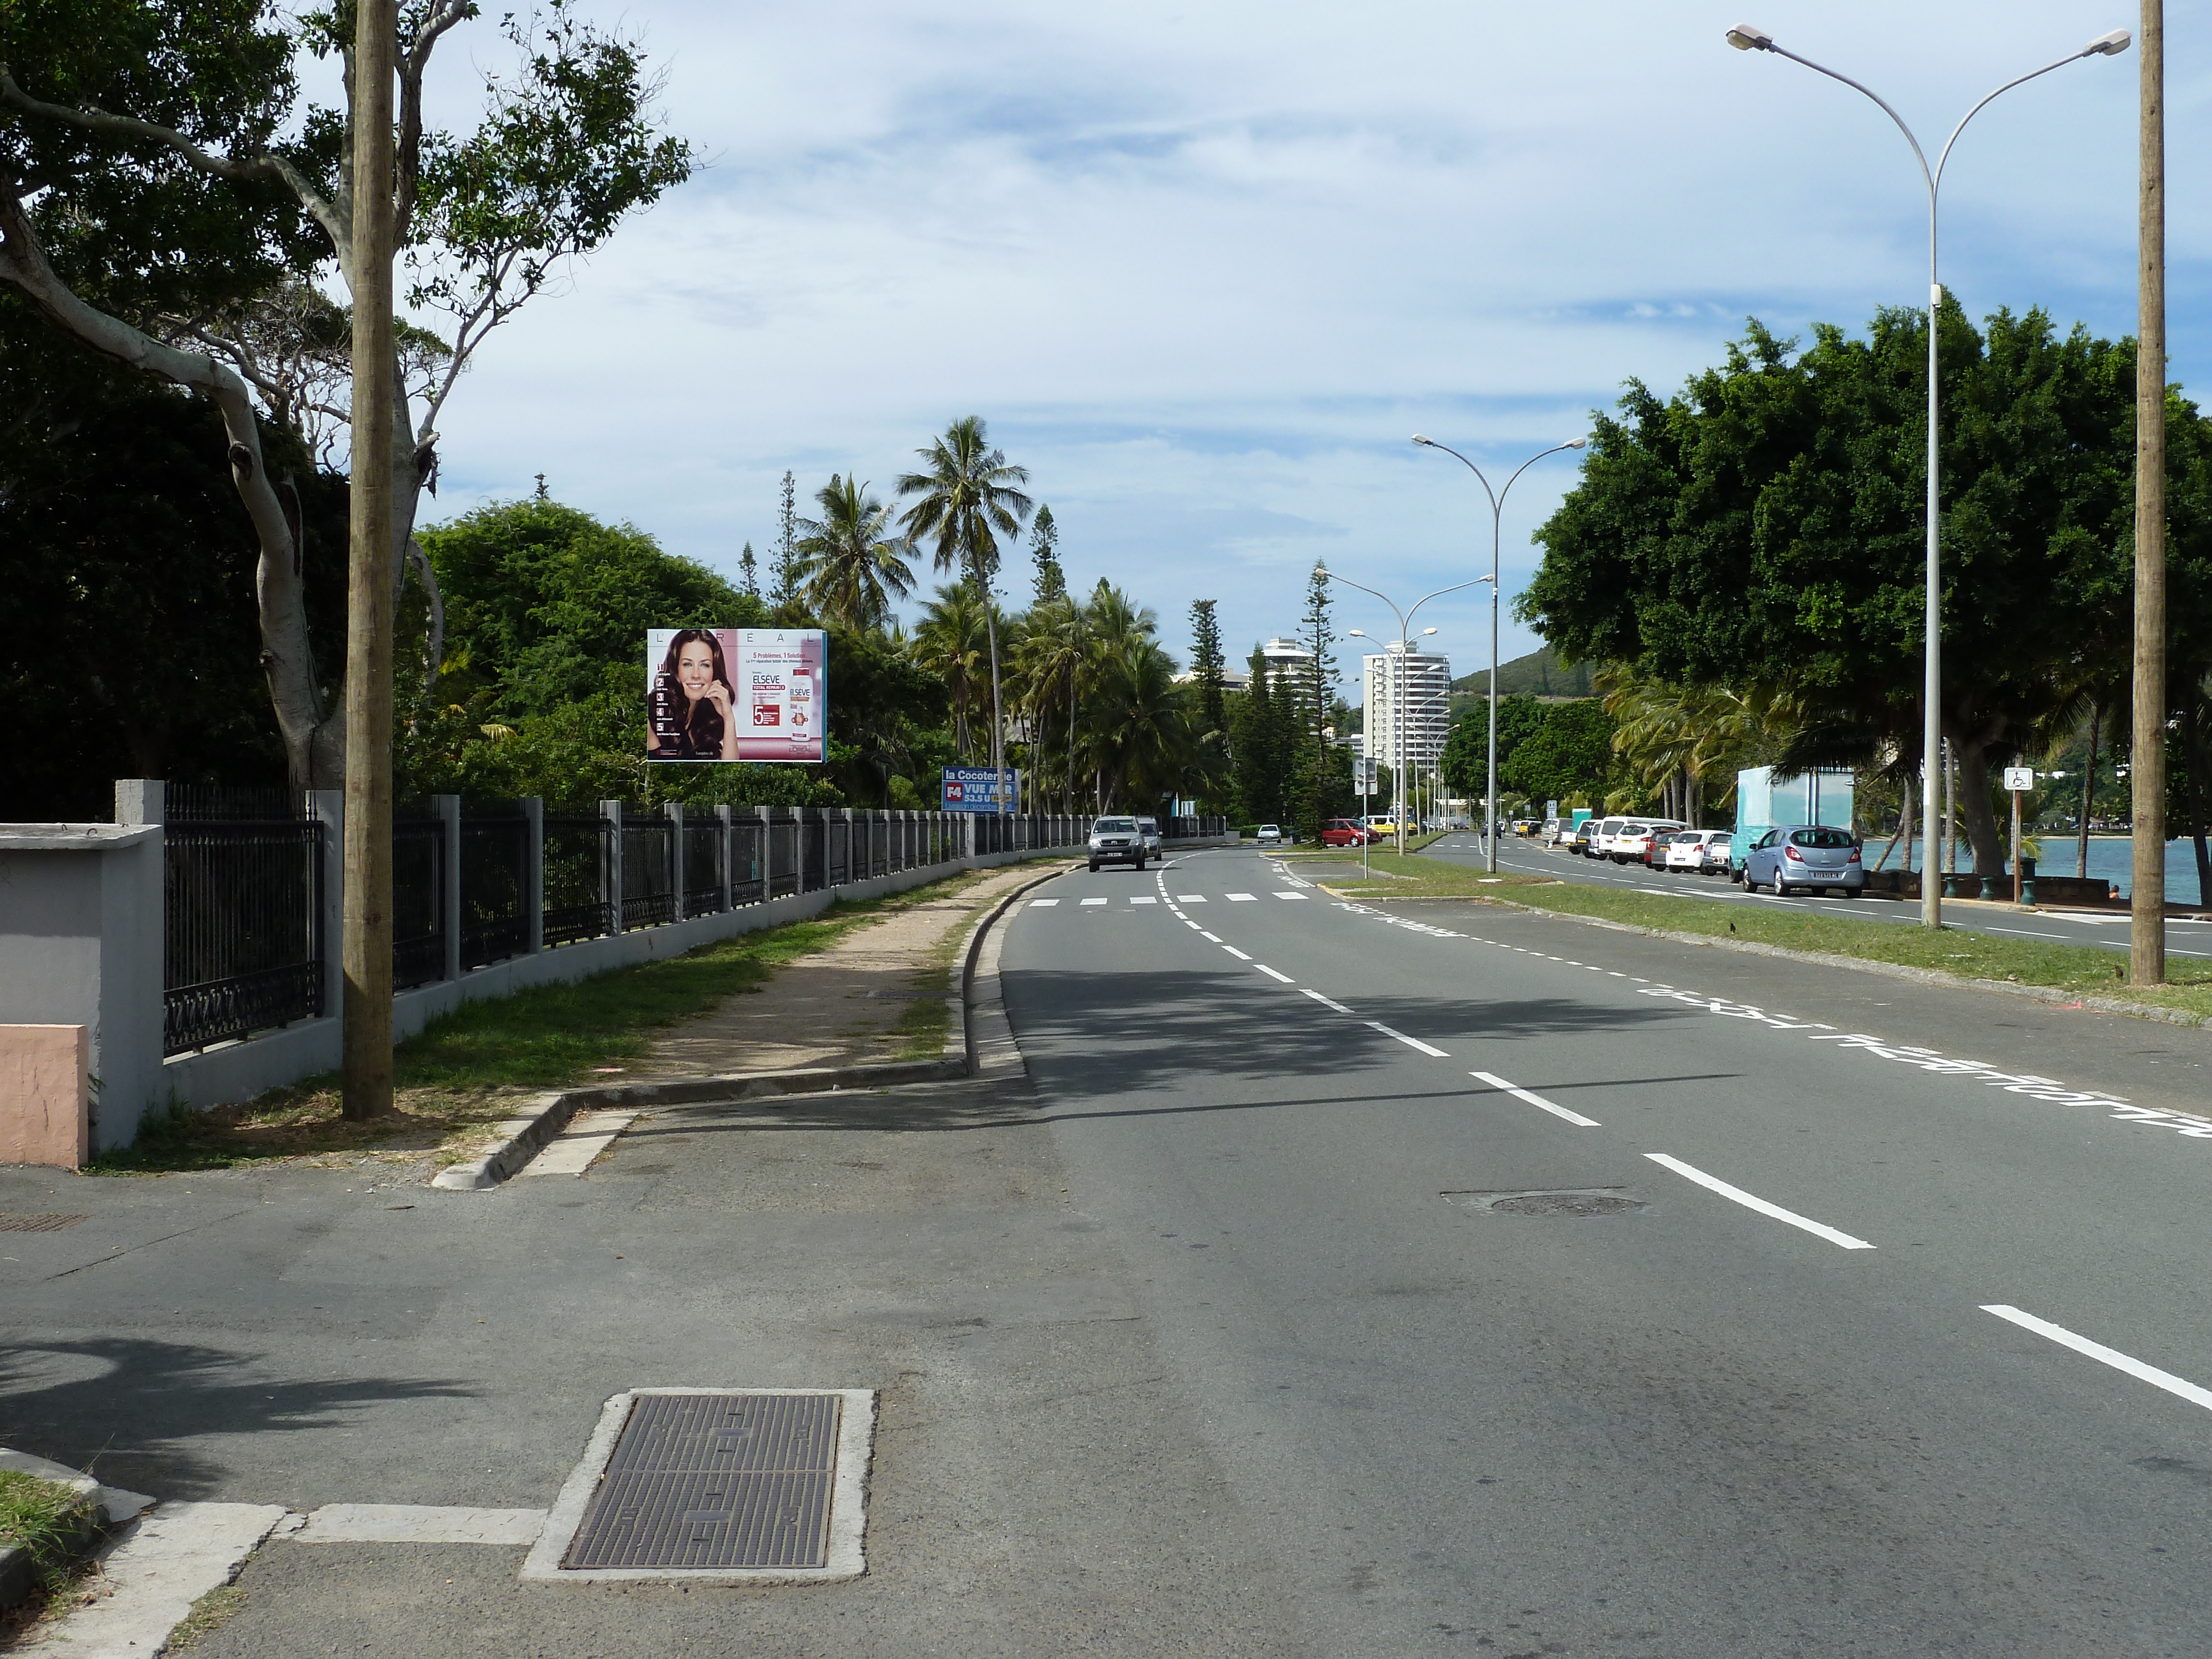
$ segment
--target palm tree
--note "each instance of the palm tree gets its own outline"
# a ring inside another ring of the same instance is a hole
[[[1076,725],[1086,684],[1082,678],[1091,661],[1090,627],[1085,609],[1064,594],[1036,604],[1030,611],[1017,658],[1025,702],[1037,732],[1040,775],[1054,714],[1065,707],[1066,783],[1060,806],[1073,811]]]
[[[989,624],[975,588],[964,581],[939,586],[934,598],[926,604],[910,648],[915,664],[945,684],[954,715],[956,746],[964,763],[972,760],[969,711],[975,698],[984,658],[983,647]]]
[[[928,470],[901,476],[896,485],[901,497],[920,497],[900,519],[911,540],[932,540],[935,568],[940,571],[959,570],[983,598],[991,677],[994,768],[1002,770],[1006,760],[995,605],[990,603],[991,581],[999,566],[999,537],[1016,538],[1031,507],[1030,499],[1014,486],[1028,482],[1026,470],[1007,464],[1001,451],[989,447],[983,418],[972,416],[957,421],[927,447],[916,451]]]
[[[810,607],[831,623],[857,633],[880,626],[889,615],[892,597],[903,598],[914,589],[914,576],[906,562],[911,544],[887,532],[893,510],[868,495],[868,483],[835,474],[816,496],[823,518],[797,521],[802,533],[793,543],[793,574]]]

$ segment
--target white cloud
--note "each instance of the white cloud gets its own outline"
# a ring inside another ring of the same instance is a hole
[[[1489,520],[1480,490],[1455,464],[1406,442],[1417,428],[1502,468],[1576,430],[1632,375],[1664,390],[1715,358],[1748,313],[1789,333],[1925,295],[1924,198],[1905,143],[1866,100],[1788,62],[1722,44],[1739,5],[1594,0],[1577,8],[1129,3],[1084,9],[981,3],[933,13],[858,0],[803,7],[597,1],[608,21],[647,30],[672,121],[714,163],[489,343],[445,418],[447,506],[525,491],[539,471],[561,498],[656,532],[670,548],[730,568],[744,540],[766,549],[785,467],[807,489],[848,468],[884,485],[948,419],[979,411],[1060,519],[1073,578],[1111,577],[1157,611],[1178,647],[1190,600],[1216,597],[1232,649],[1290,627],[1314,556],[1407,599],[1488,568]],[[1946,183],[1944,276],[1972,312],[2040,303],[2108,335],[2133,330],[2134,62],[2075,64],[1992,105],[1962,139]],[[1875,83],[1933,143],[1989,87],[2131,18],[2118,0],[1868,0],[1850,9],[1774,0],[1756,18],[1793,47]],[[2193,323],[2209,242],[2202,197],[2179,189],[2170,228],[2176,374],[2188,382],[2212,343]],[[2212,125],[2212,66],[2189,55],[2203,5],[2173,6],[2170,150],[2192,155]],[[1528,536],[1572,479],[1571,460],[1552,459],[1522,478],[1504,515],[1508,597],[1534,562]],[[1457,667],[1487,659],[1487,602],[1478,589],[1432,607]],[[458,52],[445,84],[462,119],[471,90]],[[482,24],[467,42],[482,62],[501,55]],[[1532,642],[1508,623],[1508,655]]]

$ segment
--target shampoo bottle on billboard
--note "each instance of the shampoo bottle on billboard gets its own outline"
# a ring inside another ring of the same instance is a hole
[[[655,629],[647,639],[647,756],[653,761],[738,761],[817,764],[824,760],[827,717],[826,635],[819,629]]]

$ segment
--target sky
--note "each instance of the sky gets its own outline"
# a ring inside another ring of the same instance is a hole
[[[1633,378],[1663,393],[1720,358],[1748,316],[1801,337],[1816,319],[1860,328],[1879,307],[1926,301],[1926,191],[1905,138],[1867,98],[1791,62],[1724,44],[1738,21],[1880,91],[1934,151],[1984,92],[2136,19],[2125,0],[1856,0],[1346,6],[1289,0],[1060,5],[579,0],[586,15],[639,36],[665,80],[664,115],[706,165],[488,340],[442,417],[441,518],[535,487],[732,575],[748,539],[766,564],[787,468],[807,500],[836,471],[889,486],[933,434],[972,412],[1052,508],[1072,585],[1109,579],[1158,615],[1163,641],[1187,663],[1192,600],[1216,599],[1231,658],[1295,627],[1315,561],[1403,605],[1490,570],[1492,522],[1482,487],[1456,460],[1408,441],[1416,430],[1462,451],[1499,483],[1526,458],[1583,431]],[[2075,62],[1992,103],[1960,138],[1943,180],[1942,277],[1972,316],[2038,306],[2108,337],[2135,331],[2136,54]],[[2169,325],[2173,379],[2212,390],[2212,220],[2196,158],[2212,153],[2212,0],[2168,0]],[[1540,556],[1530,537],[1577,477],[1572,453],[1536,461],[1504,500],[1501,660],[1539,643],[1510,611]],[[504,49],[489,20],[447,36],[433,82],[433,117],[462,126]],[[1490,660],[1487,586],[1435,598],[1414,618],[1463,674]],[[1341,587],[1338,628],[1395,634],[1382,603]],[[1030,599],[1026,555],[1008,557],[1005,598]]]

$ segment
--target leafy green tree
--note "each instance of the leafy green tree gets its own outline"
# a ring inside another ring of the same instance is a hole
[[[986,603],[974,585],[963,581],[941,586],[925,606],[911,648],[914,659],[944,687],[950,703],[956,753],[963,764],[973,763],[972,714],[988,693],[988,643],[990,623],[986,621]]]
[[[36,323],[17,295],[0,290],[0,634],[9,643],[0,659],[0,821],[101,820],[111,813],[116,777],[282,785],[287,772],[261,672],[253,586],[255,535],[234,489],[206,458],[225,444],[223,421],[211,405],[104,362]],[[315,468],[287,431],[264,423],[260,435],[302,534],[303,582],[313,639],[327,651],[342,637],[347,515],[345,482]]]
[[[1518,610],[1569,658],[1626,662],[1640,674],[1689,689],[1786,676],[1808,710],[1808,747],[1831,759],[1863,759],[1883,749],[1917,765],[1922,611],[1924,314],[1885,310],[1860,340],[1823,325],[1803,353],[1753,324],[1723,367],[1697,376],[1667,403],[1632,382],[1617,421],[1601,417],[1582,481],[1539,533],[1546,557]],[[1960,763],[1962,812],[1980,871],[2002,869],[2004,852],[1986,788],[1991,766],[2033,742],[2086,634],[2124,635],[2090,621],[2128,603],[2131,510],[2133,346],[2057,332],[2044,313],[1995,313],[1978,334],[1949,301],[1939,314],[1944,368],[1944,697],[1940,722]]]
[[[140,0],[24,0],[0,12],[0,276],[50,324],[88,349],[208,398],[222,414],[230,477],[256,532],[261,658],[293,782],[333,783],[343,771],[342,731],[315,665],[289,514],[267,461],[248,384],[266,356],[222,324],[288,279],[326,268],[348,285],[355,213],[387,213],[410,269],[410,305],[445,313],[454,331],[418,422],[401,364],[391,433],[356,437],[392,447],[396,550],[407,551],[421,492],[435,476],[438,415],[483,339],[634,211],[689,175],[689,149],[657,131],[641,52],[575,17],[570,0],[550,0],[543,14],[504,20],[517,67],[487,73],[484,118],[465,137],[425,127],[422,88],[437,41],[478,11],[472,0],[402,0],[398,21],[398,142],[392,199],[365,205],[349,190],[350,111],[298,107],[297,53],[344,54],[353,20],[346,9],[285,20],[267,0],[215,0],[186,7]]]
[[[901,476],[897,486],[899,495],[918,497],[900,520],[912,539],[933,541],[933,559],[939,571],[960,570],[981,595],[991,596],[1000,562],[999,537],[1017,537],[1032,502],[1017,486],[1027,482],[1027,470],[1007,463],[1002,452],[989,446],[985,421],[977,415],[955,421],[943,435],[917,452],[927,470]],[[1005,768],[1003,702],[995,602],[984,607],[989,658],[993,735],[992,765]]]
[[[794,543],[793,575],[805,604],[831,623],[853,631],[879,629],[890,614],[892,597],[903,598],[913,590],[914,578],[906,561],[908,543],[888,532],[892,510],[869,495],[866,482],[834,475],[816,496],[823,518],[797,521],[801,535]]]
[[[1510,758],[1500,762],[1501,785],[1534,799],[1568,799],[1579,794],[1602,799],[1615,764],[1612,744],[1615,723],[1596,699],[1544,705],[1541,725],[1516,741]]]
[[[1486,701],[1454,711],[1440,764],[1445,783],[1460,795],[1471,799],[1486,794],[1488,777],[1488,710]],[[1543,727],[1547,707],[1531,695],[1501,696],[1498,705],[1498,752],[1501,781],[1507,763],[1521,743]]]
[[[1229,699],[1228,720],[1233,760],[1230,783],[1236,816],[1242,823],[1282,822],[1289,818],[1290,783],[1299,721],[1294,699],[1270,684],[1265,652],[1255,645],[1249,661],[1251,677],[1248,689]]]

